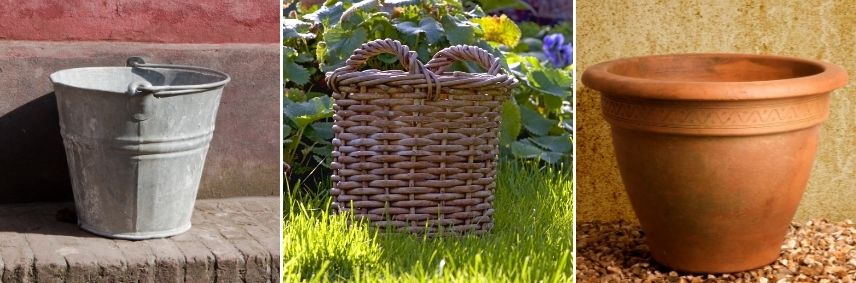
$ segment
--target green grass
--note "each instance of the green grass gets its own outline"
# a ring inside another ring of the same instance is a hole
[[[511,162],[500,165],[494,222],[495,226],[489,234],[481,236],[436,237],[432,238],[395,233],[388,233],[369,228],[365,223],[349,224],[349,216],[329,213],[330,197],[292,191],[286,193],[284,220],[284,251],[283,282],[325,282],[332,281],[367,282],[571,282],[573,275],[573,204],[572,175],[569,168],[540,167],[536,164],[522,164]]]

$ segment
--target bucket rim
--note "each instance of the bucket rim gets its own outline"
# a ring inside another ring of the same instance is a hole
[[[49,77],[53,85],[60,85],[71,88],[99,92],[124,94],[128,94],[128,91],[118,91],[101,88],[77,85],[70,83],[66,80],[64,81],[58,77],[60,73],[99,70],[119,70],[148,69],[152,70],[154,69],[161,70],[178,69],[176,68],[158,67],[140,66],[142,67],[119,66],[91,66],[87,67],[78,67],[59,70],[52,73]],[[184,68],[178,68],[183,72],[194,72],[216,77],[218,78],[210,83],[205,84],[206,88],[197,88],[201,85],[174,85],[154,86],[157,87],[167,87],[183,88],[187,90],[180,93],[183,94],[204,92],[214,89],[221,88],[231,81],[231,77],[226,73],[207,68],[199,67],[193,67],[192,69]],[[138,81],[133,81],[128,84],[133,84]]]

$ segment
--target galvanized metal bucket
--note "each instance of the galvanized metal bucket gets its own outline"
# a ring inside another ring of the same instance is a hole
[[[79,225],[86,231],[106,237],[126,239],[144,239],[174,236],[191,228],[191,216],[209,143],[213,135],[216,115],[223,87],[231,80],[227,74],[209,69],[190,66],[147,64],[136,56],[128,60],[128,67],[98,67],[67,69],[53,73],[50,78],[54,85],[59,112],[61,130],[71,177]]]

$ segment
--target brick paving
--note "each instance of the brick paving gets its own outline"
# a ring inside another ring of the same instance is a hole
[[[139,241],[113,240],[92,235],[78,228],[69,215],[73,203],[41,203],[0,205],[0,283],[13,282],[278,282],[280,258],[279,207],[279,197],[249,197],[197,201],[192,221],[194,226],[189,232],[170,238]]]

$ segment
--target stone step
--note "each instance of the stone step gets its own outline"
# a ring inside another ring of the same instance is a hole
[[[75,223],[72,203],[37,203],[0,205],[0,282],[278,282],[280,259],[280,202],[278,197],[246,197],[220,199],[198,200],[192,220],[194,226],[189,232],[169,238],[139,241],[115,240],[92,235],[78,228]]]

